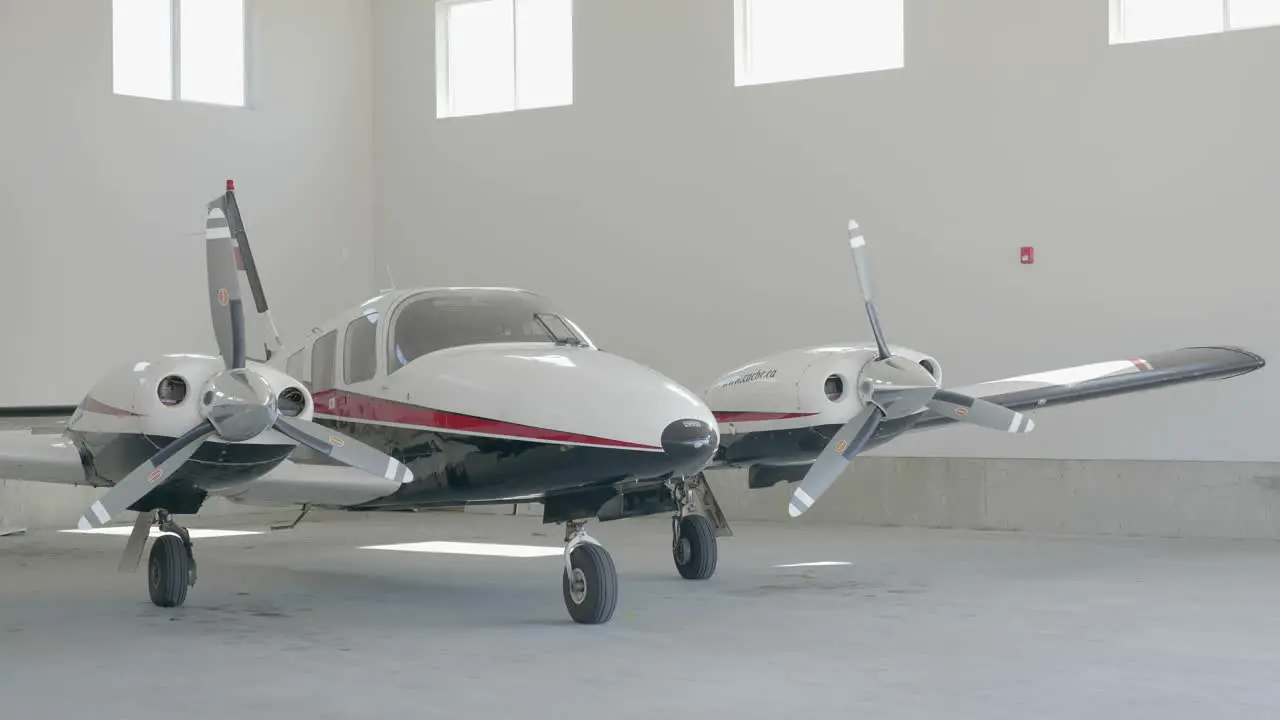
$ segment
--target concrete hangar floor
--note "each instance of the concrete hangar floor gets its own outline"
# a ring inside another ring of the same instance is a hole
[[[133,718],[159,712],[192,720],[242,718],[508,717],[706,718],[848,717],[851,710],[879,718],[993,718],[1274,717],[1280,694],[1280,612],[1280,555],[1269,542],[1078,538],[910,529],[735,523],[735,537],[721,543],[720,568],[708,582],[682,581],[671,566],[667,517],[611,523],[596,528],[615,556],[624,592],[612,624],[581,626],[565,616],[556,564],[563,561],[559,530],[535,517],[444,513],[359,515],[315,513],[291,531],[263,532],[284,515],[206,517],[192,529],[200,539],[200,579],[185,606],[171,610],[152,605],[139,578],[115,570],[124,536],[41,531],[0,539],[0,704],[5,718]],[[526,546],[520,556],[414,552],[370,547],[432,541],[465,553],[492,553],[491,543]]]

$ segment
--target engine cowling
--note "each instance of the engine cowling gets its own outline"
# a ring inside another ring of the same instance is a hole
[[[143,361],[119,366],[96,383],[78,407],[69,422],[70,428],[86,432],[145,434],[163,437],[177,437],[202,421],[200,406],[206,382],[226,368],[221,358],[209,355],[169,354]],[[280,414],[305,420],[312,420],[314,405],[309,391],[298,381],[275,368],[250,361],[248,368],[261,376],[275,395]],[[292,443],[272,429],[247,442],[251,444]]]
[[[875,344],[845,346],[823,346],[790,350],[766,357],[736,369],[718,378],[704,393],[704,399],[719,423],[722,436],[750,432],[791,429],[845,423],[866,405],[857,388],[863,367],[877,356]],[[941,367],[936,359],[913,349],[890,345],[890,351],[920,364],[940,383]]]

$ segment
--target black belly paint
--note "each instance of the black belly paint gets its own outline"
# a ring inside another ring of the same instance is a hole
[[[177,514],[194,514],[201,506],[209,490],[235,485],[257,478],[273,469],[290,456],[295,449],[294,445],[230,444],[206,442],[197,449],[193,456],[160,486],[128,509],[141,512],[162,508]],[[90,433],[72,430],[69,435],[85,455],[91,458],[90,483],[101,486],[113,486],[175,438],[166,436],[123,433]]]
[[[344,433],[394,457],[413,472],[416,479],[390,495],[356,506],[351,509],[389,509],[456,505],[469,502],[495,502],[520,497],[572,492],[604,486],[631,478],[661,477],[670,473],[673,460],[669,453],[614,447],[557,444],[541,441],[453,434],[430,429],[395,427],[317,416],[316,422]],[[301,465],[332,463],[326,456],[301,448],[291,460]]]

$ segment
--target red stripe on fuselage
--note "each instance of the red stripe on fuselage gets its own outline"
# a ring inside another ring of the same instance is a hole
[[[749,422],[775,420],[792,419],[812,416],[818,413],[805,413],[793,412],[789,413],[749,412],[720,411],[712,413],[718,422]]]
[[[340,390],[327,390],[313,394],[316,416],[360,422],[391,423],[447,432],[451,431],[554,443],[567,443],[624,449],[661,450],[658,446],[593,436],[501,421],[428,408]]]

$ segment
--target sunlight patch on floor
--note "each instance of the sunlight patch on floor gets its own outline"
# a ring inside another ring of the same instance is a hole
[[[361,547],[364,549],[481,556],[521,558],[563,556],[564,550],[560,547],[440,541],[423,542],[368,546]]]

